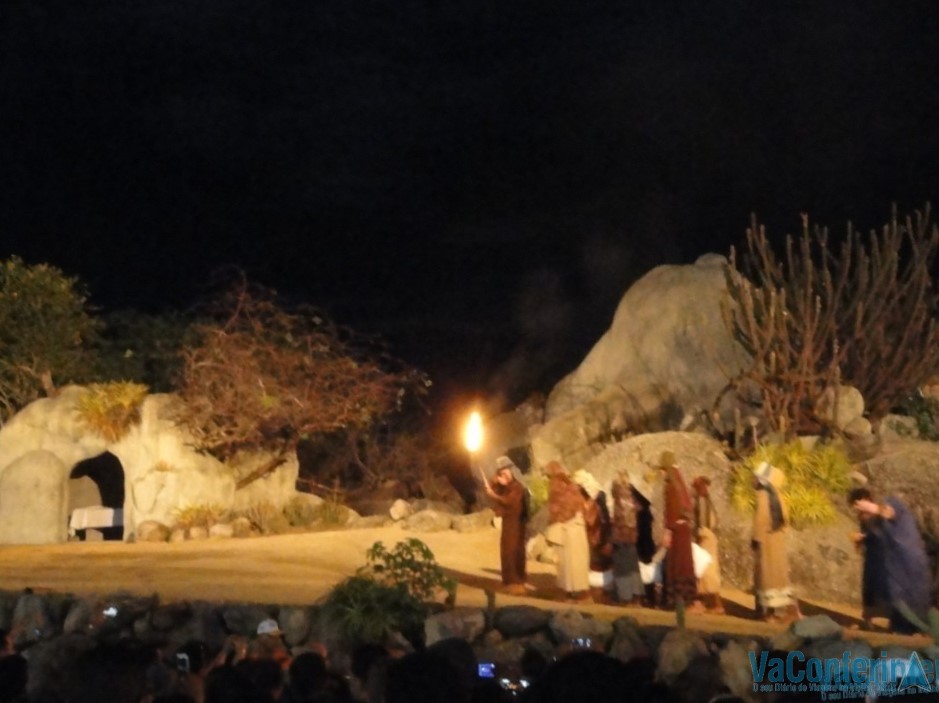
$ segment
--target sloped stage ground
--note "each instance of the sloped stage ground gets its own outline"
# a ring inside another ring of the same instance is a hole
[[[675,625],[674,612],[596,604],[568,604],[554,586],[554,566],[529,562],[530,582],[534,589],[529,596],[515,597],[500,593],[498,534],[495,528],[473,533],[454,532],[415,533],[394,527],[348,530],[243,539],[212,540],[177,543],[72,542],[55,545],[29,546],[0,546],[0,590],[13,591],[29,587],[39,591],[102,595],[122,590],[139,595],[159,594],[161,601],[196,600],[304,605],[318,602],[335,585],[366,563],[365,552],[377,540],[389,547],[406,538],[417,537],[430,547],[439,563],[458,580],[457,605],[486,607],[486,590],[497,591],[497,605],[527,603],[541,608],[561,610],[572,607],[610,621],[625,614],[635,618],[643,625]],[[753,619],[752,596],[731,590],[723,592],[728,615],[687,615],[687,625],[690,629],[765,636],[785,629],[783,625],[762,623]],[[826,613],[846,627],[856,624],[860,614],[856,607],[802,600],[804,615]],[[858,632],[850,635],[867,639],[873,645],[896,643],[922,647],[927,637]]]

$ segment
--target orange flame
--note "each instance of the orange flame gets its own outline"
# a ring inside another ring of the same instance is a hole
[[[483,428],[481,416],[478,411],[473,411],[470,416],[465,426],[463,434],[464,443],[468,451],[472,453],[478,451],[482,444],[483,438]]]

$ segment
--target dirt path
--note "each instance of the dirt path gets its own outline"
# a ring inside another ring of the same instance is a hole
[[[494,528],[474,533],[405,533],[399,526],[245,539],[216,540],[170,544],[128,544],[117,542],[74,542],[58,545],[28,546],[0,546],[0,590],[17,590],[25,588],[80,594],[104,594],[122,590],[141,595],[159,594],[163,601],[196,600],[290,604],[309,604],[320,600],[335,585],[365,563],[365,551],[379,539],[389,547],[406,537],[418,537],[430,547],[440,564],[459,580],[458,605],[486,606],[486,590],[499,590],[498,532]],[[723,593],[728,615],[687,615],[688,628],[737,634],[768,635],[784,628],[752,620],[752,596],[728,589]],[[529,563],[530,583],[536,588],[529,597],[497,596],[498,604],[525,603],[555,609],[575,607],[562,601],[554,585],[554,567],[546,564]],[[633,609],[597,604],[576,604],[578,609],[610,620],[627,613],[643,624],[674,625],[675,613],[648,609]],[[846,626],[857,620],[860,612],[848,606],[802,601],[805,614],[827,613]],[[860,632],[873,646],[891,643],[921,646],[926,638]]]

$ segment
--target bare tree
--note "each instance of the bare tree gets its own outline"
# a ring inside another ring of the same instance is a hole
[[[212,316],[219,322],[198,325],[200,344],[183,350],[184,364],[180,388],[182,400],[181,419],[190,427],[201,449],[225,460],[246,449],[262,449],[275,453],[272,459],[239,481],[239,488],[280,465],[301,437],[368,425],[397,406],[408,389],[414,387],[419,375],[410,369],[392,369],[389,360],[360,349],[350,335],[331,323],[324,315],[306,306],[286,310],[271,292],[242,283],[223,296]]]
[[[747,248],[740,262],[732,249],[727,274],[729,297],[723,313],[733,335],[753,357],[753,365],[733,384],[754,383],[760,390],[765,418],[772,429],[788,434],[817,431],[822,423],[816,411],[817,401],[826,388],[844,381],[860,389],[871,417],[876,421],[909,390],[925,382],[939,367],[939,331],[936,326],[937,297],[930,272],[939,243],[939,229],[931,223],[928,203],[924,211],[900,220],[894,212],[889,223],[865,239],[850,226],[836,254],[830,247],[827,228],[811,227],[805,214],[800,240],[787,236],[784,259],[780,261],[755,216],[747,233]]]

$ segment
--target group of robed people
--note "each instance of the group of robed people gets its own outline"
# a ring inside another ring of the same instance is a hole
[[[570,474],[556,460],[543,467],[548,480],[548,518],[544,536],[555,552],[558,588],[572,600],[595,600],[638,606],[676,608],[681,602],[689,611],[723,613],[718,542],[719,522],[710,494],[710,479],[698,475],[688,487],[674,453],[665,451],[656,464],[663,480],[662,511],[663,529],[657,545],[653,537],[652,491],[643,476],[623,470],[613,478],[608,495],[593,475],[583,469]],[[931,603],[931,579],[925,547],[914,517],[900,499],[891,497],[878,505],[867,488],[858,488],[849,495],[849,503],[859,517],[861,530],[853,537],[864,556],[862,585],[863,627],[873,627],[873,617],[886,617],[892,631],[915,632],[914,618],[925,618]],[[753,582],[757,616],[768,621],[787,622],[802,616],[789,577],[788,543],[789,513],[784,493],[785,473],[777,467],[762,461],[752,473],[756,497],[751,539],[754,568]],[[500,550],[503,582],[506,592],[519,596],[527,593],[526,548],[530,498],[518,467],[507,457],[498,457],[492,481],[485,481],[485,489],[502,519]]]

